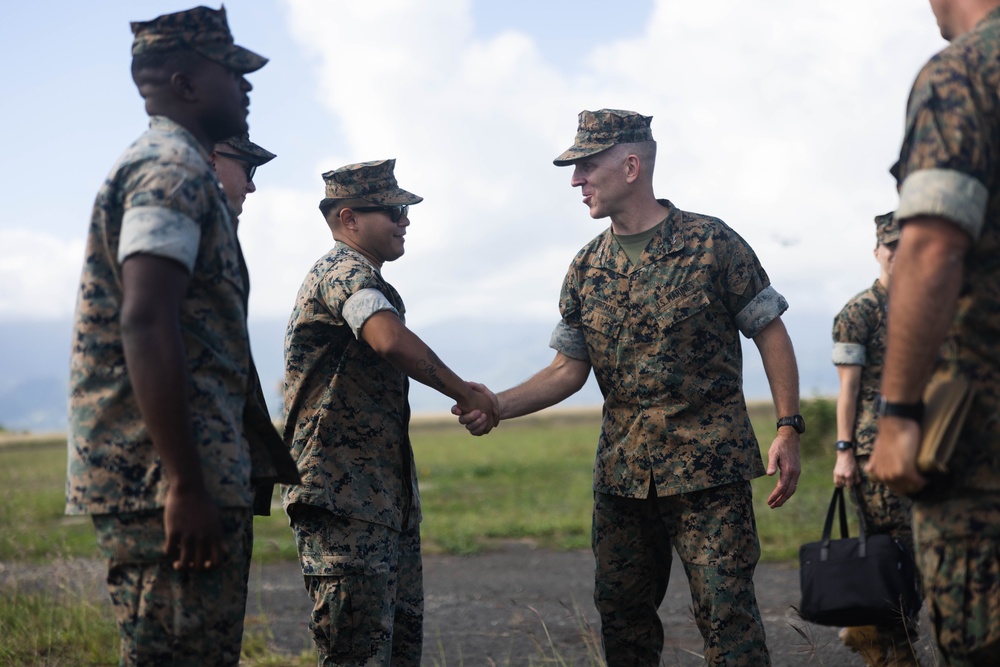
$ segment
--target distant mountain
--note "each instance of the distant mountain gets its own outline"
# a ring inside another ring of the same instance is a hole
[[[0,322],[0,425],[9,430],[54,431],[66,428],[66,405],[71,325],[68,321],[43,322]],[[498,322],[459,320],[414,329],[459,376],[484,383],[497,391],[522,382],[552,361],[554,353],[547,345],[555,321],[509,320]],[[803,397],[836,394],[837,376],[830,362],[830,327],[833,315],[788,312],[784,318],[796,349]],[[283,371],[282,354],[285,319],[252,320],[250,327],[252,349],[272,413],[278,417],[281,408],[280,387]],[[744,341],[744,388],[748,400],[769,398],[769,387],[753,342]],[[447,413],[453,401],[416,382],[411,383],[411,406],[414,413]],[[599,405],[602,397],[592,375],[585,388],[564,403],[577,406]]]

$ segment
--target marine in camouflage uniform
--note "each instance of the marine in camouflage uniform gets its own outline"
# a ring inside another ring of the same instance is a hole
[[[405,327],[405,308],[399,293],[381,276],[382,265],[403,255],[403,237],[409,224],[407,208],[423,199],[398,187],[394,174],[394,159],[348,165],[324,174],[327,196],[319,206],[336,241],[335,247],[314,265],[299,290],[285,337],[285,440],[298,464],[302,485],[282,488],[283,503],[295,534],[306,588],[315,605],[309,622],[321,665],[419,665],[421,660],[423,599],[419,527],[421,512],[416,473],[409,437],[408,383],[412,377],[452,397],[468,409],[490,409],[489,402],[448,369],[422,341]]]
[[[850,497],[864,517],[869,533],[885,533],[902,540],[913,553],[910,499],[891,491],[885,484],[872,480],[864,470],[873,446],[877,430],[876,405],[884,355],[890,269],[900,231],[891,212],[875,217],[877,241],[874,253],[880,267],[880,275],[873,285],[851,299],[834,319],[832,360],[838,370],[840,389],[837,405],[837,460],[833,475],[836,487],[853,486],[855,491]],[[884,665],[890,658],[898,666],[918,664],[913,649],[917,636],[916,619],[906,619],[901,615],[898,623],[882,627],[858,626],[842,630],[840,636],[848,646],[860,653],[870,665]]]
[[[782,426],[770,454],[768,473],[781,469],[780,483],[768,501],[775,508],[793,494],[799,473],[799,430],[797,373],[792,347],[780,318],[788,303],[773,288],[750,246],[720,219],[680,210],[667,200],[653,197],[651,180],[655,151],[648,118],[633,112],[605,109],[581,112],[576,142],[554,164],[574,166],[573,186],[579,186],[593,218],[612,217],[612,225],[575,255],[564,282],[560,302],[561,319],[549,344],[558,352],[551,365],[524,383],[496,397],[502,418],[516,417],[553,404],[581,388],[592,367],[605,399],[594,473],[595,501],[592,538],[596,564],[595,601],[601,616],[603,645],[608,665],[659,665],[664,630],[656,611],[665,594],[673,549],[679,554],[690,583],[696,621],[705,641],[705,659],[710,665],[770,665],[752,578],[760,554],[749,481],[765,472],[743,397],[741,333],[757,342],[774,389],[777,411],[797,426]],[[460,418],[476,434],[475,414]]]
[[[251,355],[246,400],[243,416],[244,433],[251,447],[253,508],[255,515],[270,515],[274,484],[278,481],[289,484],[297,484],[300,480],[295,463],[271,419],[255,364]],[[273,160],[277,156],[251,141],[248,134],[228,138],[216,144],[209,157],[228,201],[234,227],[238,231],[239,217],[242,213],[245,196],[256,191],[254,178],[257,168]],[[248,309],[250,284],[249,273],[241,247],[239,247],[240,272],[245,286],[244,308]],[[253,521],[246,522],[247,540],[253,544]],[[244,572],[244,581],[249,582],[250,562],[248,558]]]
[[[249,379],[244,285],[232,216],[208,158],[213,142],[246,131],[246,74],[262,67],[267,60],[234,44],[223,12],[202,7],[133,24],[133,76],[151,114],[150,129],[124,152],[99,191],[93,211],[76,310],[70,376],[67,514],[92,514],[100,549],[109,561],[108,585],[121,636],[120,662],[124,665],[181,664],[237,665],[239,660],[246,594],[244,573],[250,554],[252,456],[241,426]],[[171,77],[196,78],[193,95],[181,99],[169,84]]]
[[[886,361],[883,373],[878,437],[868,470],[898,492],[919,493],[913,505],[915,540],[928,608],[942,664],[956,666],[1000,665],[1000,418],[1000,277],[997,272],[1000,238],[1000,2],[965,3],[943,0],[930,2],[943,36],[952,43],[924,66],[911,89],[907,110],[906,129],[899,159],[892,171],[899,183],[900,199],[896,214],[902,230],[893,270]],[[920,433],[920,391],[928,379],[965,377],[976,393],[946,474],[931,480],[918,475],[915,462]]]

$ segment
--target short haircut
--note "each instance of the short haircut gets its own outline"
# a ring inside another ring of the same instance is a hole
[[[656,152],[656,141],[643,141],[645,142],[624,143],[616,145],[621,148],[622,154],[635,154],[643,164],[650,167],[655,164]]]
[[[325,220],[328,219],[330,212],[338,208],[341,201],[334,199],[323,199],[319,205],[319,209]]]
[[[362,199],[354,198],[345,199],[329,198],[324,198],[319,205],[319,209],[325,219],[329,222],[329,218],[331,211],[339,217],[341,211],[346,208],[358,208],[372,206],[372,204]]]
[[[193,50],[186,49],[172,51],[145,53],[134,56],[131,65],[131,72],[133,80],[138,84],[142,80],[152,81],[169,79],[170,74],[178,71],[189,72],[195,69],[206,60]]]

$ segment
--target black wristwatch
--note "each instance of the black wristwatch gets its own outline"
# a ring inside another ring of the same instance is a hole
[[[852,441],[838,440],[835,445],[836,451],[851,451],[855,449],[854,444]]]
[[[780,428],[784,426],[792,426],[795,431],[799,434],[804,433],[806,429],[805,420],[799,413],[795,415],[781,418],[777,420],[777,428]]]
[[[922,401],[914,403],[900,403],[887,401],[884,397],[880,395],[876,403],[876,412],[879,417],[887,416],[908,419],[918,422],[922,421],[924,413],[924,404]]]

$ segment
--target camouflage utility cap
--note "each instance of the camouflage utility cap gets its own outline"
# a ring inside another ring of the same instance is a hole
[[[882,245],[887,245],[899,240],[900,232],[899,226],[895,218],[894,211],[874,217],[874,220],[876,224],[877,242]]]
[[[254,143],[249,140],[248,134],[245,134],[232,137],[221,142],[237,150],[250,156],[255,159],[254,164],[260,166],[274,159],[276,155]]]
[[[609,109],[602,109],[598,111],[583,111],[579,113],[578,131],[573,145],[554,160],[555,166],[566,166],[577,160],[606,150],[617,144],[653,141],[650,125],[653,116],[644,116],[632,111]]]
[[[338,200],[362,200],[376,206],[412,205],[421,202],[423,198],[413,194],[399,187],[394,172],[395,159],[382,160],[351,164],[323,174],[326,198],[320,204],[321,208],[328,204]]]
[[[217,10],[201,6],[189,10],[163,15],[151,20],[130,23],[134,37],[132,48],[133,57],[148,54],[190,50],[235,72],[243,74],[260,70],[269,60],[235,44],[228,25],[224,6]]]

